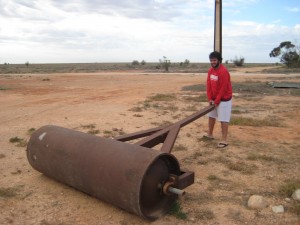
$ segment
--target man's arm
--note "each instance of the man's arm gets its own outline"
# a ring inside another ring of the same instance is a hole
[[[206,85],[206,90],[208,101],[211,102],[212,100],[212,93],[210,79],[210,71],[209,71],[207,76]]]

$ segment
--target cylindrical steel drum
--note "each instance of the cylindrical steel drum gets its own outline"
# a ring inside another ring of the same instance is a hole
[[[180,175],[180,169],[178,161],[173,155],[155,150],[136,145],[96,136],[60,127],[48,125],[42,127],[33,133],[27,147],[27,158],[32,167],[42,173],[54,179],[77,189],[81,191],[145,218],[151,219],[155,219],[167,212],[177,198],[177,194],[165,195],[162,190],[163,185],[169,178],[170,174]]]

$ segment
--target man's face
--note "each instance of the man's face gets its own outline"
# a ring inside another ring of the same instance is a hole
[[[211,58],[210,61],[212,67],[214,68],[218,68],[219,64],[219,60],[216,58]]]

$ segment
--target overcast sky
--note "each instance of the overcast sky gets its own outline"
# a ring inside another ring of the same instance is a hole
[[[181,62],[187,59],[193,62],[207,62],[209,53],[213,50],[214,24],[214,0],[57,0],[0,0],[0,63],[59,63],[112,62],[130,62],[134,60],[150,62],[157,62],[165,56],[173,62]],[[244,56],[246,63],[254,63],[277,62],[280,60],[269,57],[269,53],[283,41],[291,41],[296,44],[300,45],[300,0],[223,0],[223,60],[228,60]]]

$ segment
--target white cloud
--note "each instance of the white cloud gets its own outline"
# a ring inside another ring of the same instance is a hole
[[[285,9],[289,12],[291,12],[295,13],[300,11],[298,7],[288,7]]]
[[[78,0],[74,1],[66,0],[14,0],[10,1],[0,0],[1,7],[0,12],[0,62],[21,63],[28,61],[32,63],[49,62],[102,62],[142,60],[157,62],[162,56],[166,56],[173,61],[182,61],[186,59],[193,61],[206,61],[208,53],[213,49],[214,0],[158,0],[154,1],[144,0]],[[291,40],[295,37],[299,37],[299,25],[292,27],[279,26],[278,20],[270,24],[263,24],[256,21],[223,21],[223,53],[228,57],[241,54],[247,59],[251,56],[253,62],[259,58],[254,55],[256,50],[260,56],[263,51],[268,57],[267,49],[271,49],[283,40]],[[225,9],[237,13],[239,6],[244,5],[244,1],[235,0],[222,4],[231,6]],[[254,0],[246,3],[247,7],[258,2]],[[261,56],[261,60],[270,60],[265,56]]]
[[[257,22],[251,21],[232,21],[228,23],[232,25],[234,26],[243,27],[253,27],[257,26]]]

